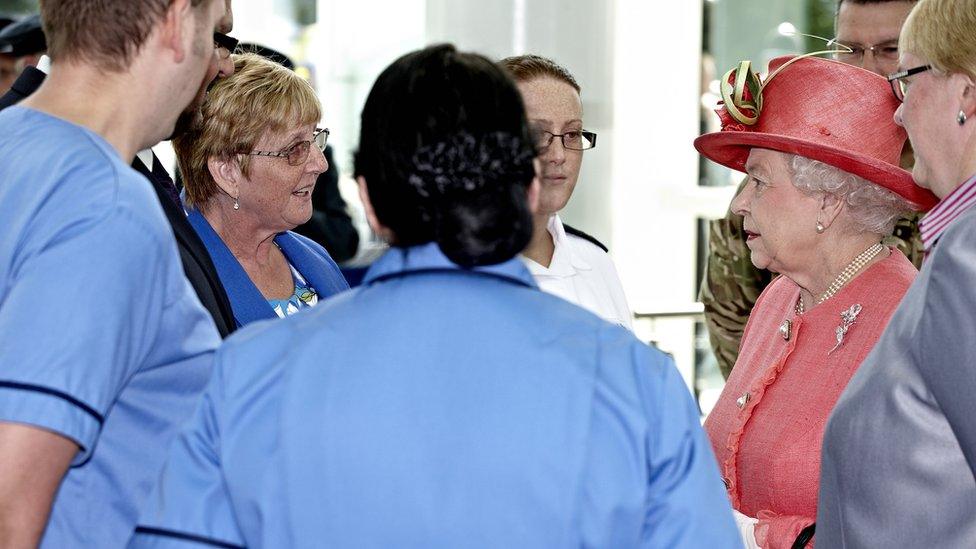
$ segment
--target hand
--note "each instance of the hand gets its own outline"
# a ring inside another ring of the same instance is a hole
[[[733,509],[734,518],[745,548],[746,549],[760,549],[756,541],[755,534],[755,526],[759,521],[755,518],[749,517]]]

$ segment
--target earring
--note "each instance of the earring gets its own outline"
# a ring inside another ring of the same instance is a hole
[[[235,197],[235,201],[233,207],[233,208],[235,211],[240,209],[239,198],[237,197]]]
[[[967,119],[967,116],[963,110],[960,110],[957,116],[957,121],[960,126],[962,126],[966,123]]]
[[[818,220],[816,224],[816,231],[818,234],[822,234],[825,230],[825,228],[823,224]]]

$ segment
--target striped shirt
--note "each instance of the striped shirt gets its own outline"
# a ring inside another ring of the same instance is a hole
[[[967,210],[976,203],[976,176],[973,176],[943,199],[919,221],[919,228],[924,250],[927,255],[943,233],[955,219],[959,217]]]

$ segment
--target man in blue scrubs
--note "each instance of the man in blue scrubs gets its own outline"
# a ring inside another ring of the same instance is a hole
[[[729,548],[741,546],[714,457],[699,424],[698,411],[670,358],[638,341],[631,333],[555,296],[541,292],[517,255],[533,233],[531,211],[538,198],[532,147],[518,90],[499,67],[483,57],[440,45],[406,55],[381,74],[364,107],[356,171],[370,224],[394,246],[371,267],[362,286],[279,322],[253,324],[230,338],[217,354],[213,378],[189,427],[174,443],[160,483],[144,513],[130,547],[357,547],[484,547]]]
[[[129,167],[137,151],[149,147],[172,132],[177,117],[196,96],[215,62],[212,33],[228,7],[224,0],[151,0],[95,3],[88,0],[43,0],[40,5],[52,63],[49,77],[33,96],[0,114],[0,306],[0,545],[7,547],[119,547],[126,543],[177,426],[190,415],[209,376],[218,333],[184,276],[173,236],[153,191],[143,177]]]

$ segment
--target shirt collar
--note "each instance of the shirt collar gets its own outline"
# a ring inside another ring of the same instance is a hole
[[[150,149],[140,150],[136,155],[137,157],[144,165],[148,171],[152,172],[153,168],[153,151]]]
[[[38,61],[36,65],[36,69],[46,74],[50,73],[51,60],[50,57],[46,55],[42,55]]]
[[[549,218],[547,228],[553,239],[554,247],[553,255],[548,268],[541,265],[527,258],[525,262],[530,272],[535,276],[547,276],[566,277],[573,276],[580,270],[591,270],[592,266],[570,246],[567,234],[557,213]]]
[[[392,247],[371,265],[364,277],[363,284],[369,284],[379,279],[412,274],[425,271],[448,271],[467,272],[497,277],[520,285],[537,288],[535,281],[522,263],[516,257],[498,264],[465,269],[452,262],[445,256],[435,242],[411,247]]]
[[[943,199],[919,221],[919,230],[925,252],[929,252],[941,236],[955,220],[976,203],[976,176],[973,176]]]

